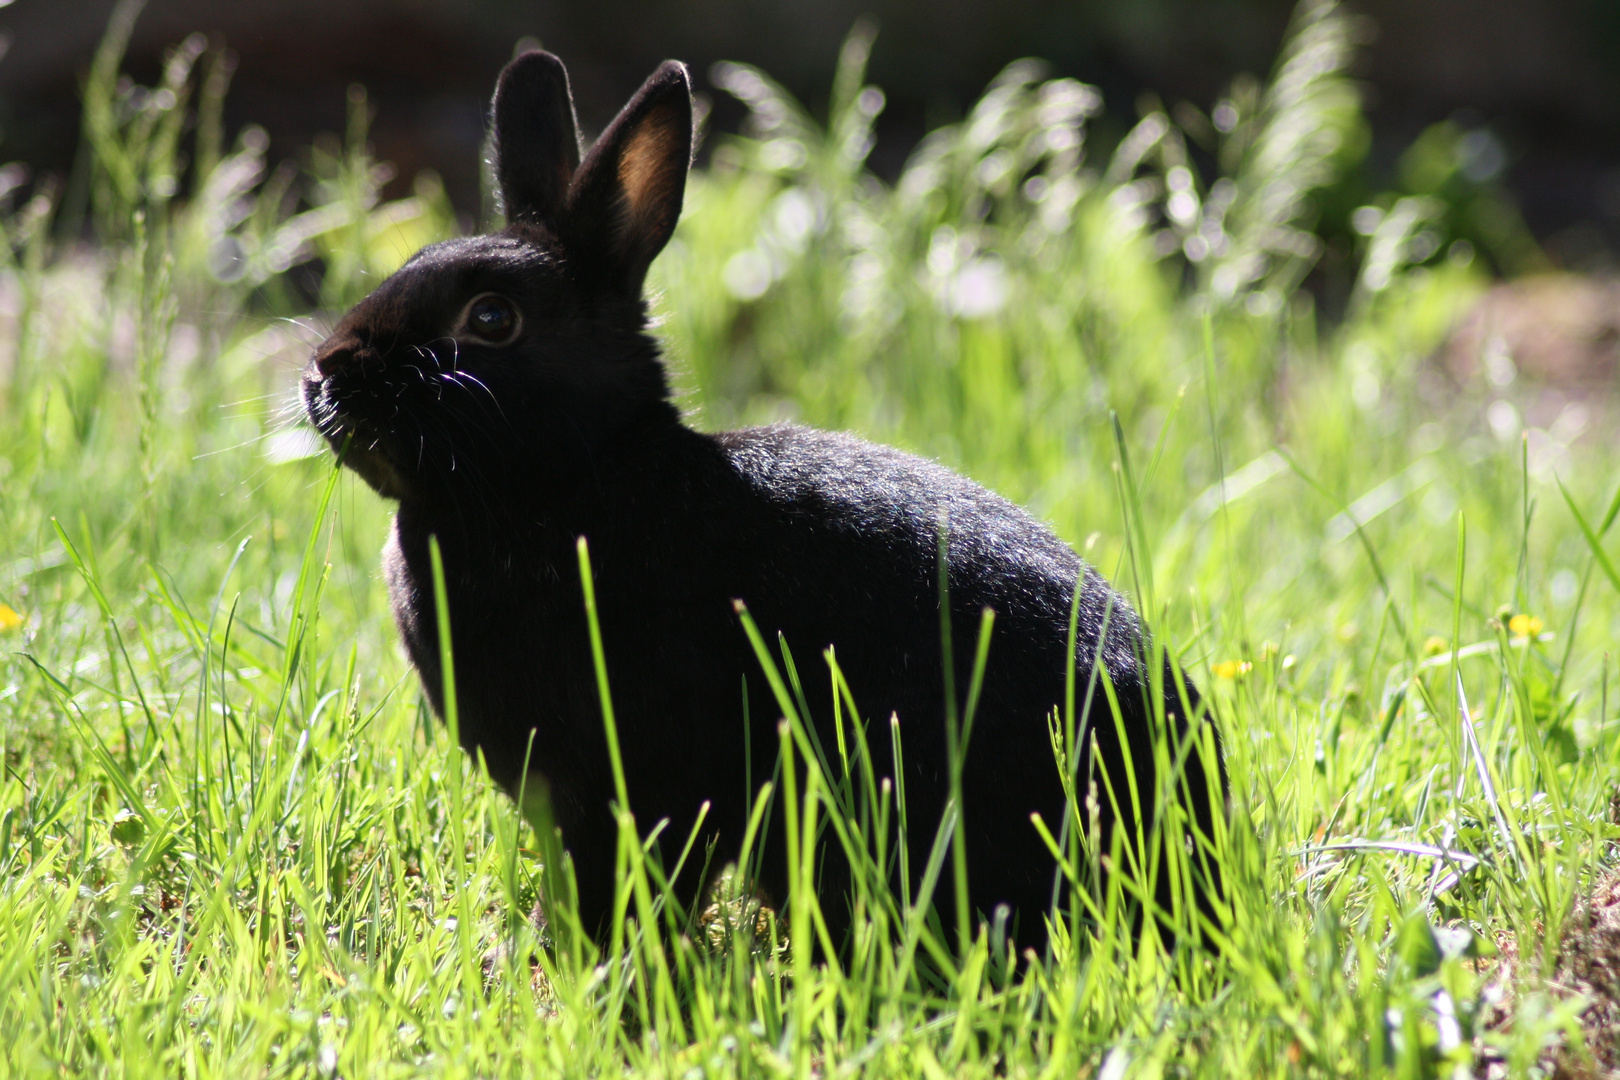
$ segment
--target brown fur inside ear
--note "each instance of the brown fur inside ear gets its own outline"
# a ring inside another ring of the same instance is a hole
[[[692,143],[690,84],[684,67],[672,61],[657,70],[597,141],[575,174],[566,214],[565,245],[584,274],[615,294],[639,296],[648,266],[669,240],[680,215]]]
[[[688,162],[689,119],[674,105],[663,105],[650,112],[627,140],[618,163],[617,174],[623,194],[630,236],[667,235],[675,223],[669,215],[678,215],[681,201],[671,198],[672,190],[684,186]]]

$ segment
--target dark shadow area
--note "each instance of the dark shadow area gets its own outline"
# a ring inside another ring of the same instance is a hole
[[[708,88],[707,71],[717,59],[741,60],[759,66],[817,111],[824,110],[840,41],[858,17],[872,14],[881,27],[869,75],[887,93],[871,167],[892,178],[924,131],[958,117],[1002,66],[1020,56],[1042,56],[1055,71],[1100,86],[1107,102],[1097,133],[1105,144],[1125,131],[1146,91],[1208,110],[1237,74],[1266,74],[1289,21],[1291,0],[1085,0],[834,0],[813,4],[795,0],[599,0],[593,4],[360,0],[152,0],[140,18],[125,69],[146,85],[156,81],[166,49],[196,30],[224,40],[238,60],[226,115],[228,129],[255,122],[270,132],[273,157],[296,155],[318,132],[343,130],[346,86],[365,84],[376,114],[372,134],[378,157],[398,166],[398,186],[423,167],[439,171],[456,206],[470,214],[478,207],[477,161],[490,80],[521,38],[535,39],[568,60],[584,126],[593,133],[659,60],[683,58],[714,103],[713,127],[735,129],[742,107]],[[1368,168],[1379,181],[1394,175],[1399,154],[1430,124],[1453,117],[1465,128],[1486,124],[1501,142],[1503,176],[1530,227],[1557,263],[1583,269],[1605,268],[1620,238],[1620,7],[1602,0],[1442,0],[1416,5],[1390,0],[1359,0],[1365,41],[1356,69],[1366,84],[1373,138]],[[79,87],[112,8],[112,0],[19,0],[0,12],[9,47],[0,63],[0,156],[63,174],[70,169],[78,139]]]

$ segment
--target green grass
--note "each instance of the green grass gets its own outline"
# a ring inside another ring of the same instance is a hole
[[[661,860],[641,850],[657,824],[621,812],[622,909],[605,950],[563,933],[530,970],[531,909],[548,848],[431,717],[398,650],[376,564],[389,509],[325,455],[304,456],[286,406],[294,373],[328,321],[419,245],[455,227],[431,176],[408,199],[383,203],[358,92],[347,139],[305,153],[302,172],[271,169],[260,133],[224,146],[217,121],[229,68],[198,39],[179,47],[157,93],[117,81],[133,7],[123,5],[86,85],[87,155],[78,186],[40,192],[0,224],[0,673],[0,1057],[8,1074],[175,1076],[313,1075],[1006,1076],[1450,1076],[1484,1046],[1522,1077],[1562,1038],[1579,1061],[1578,1006],[1544,987],[1572,903],[1612,861],[1609,810],[1620,752],[1607,654],[1620,622],[1620,581],[1601,539],[1615,518],[1613,446],[1484,420],[1496,392],[1482,378],[1454,387],[1430,355],[1488,279],[1451,238],[1437,198],[1392,192],[1347,257],[1356,275],[1343,318],[1319,320],[1301,283],[1322,252],[1329,207],[1364,140],[1340,13],[1308,2],[1268,84],[1235,86],[1206,155],[1188,155],[1190,125],[1151,110],[1111,153],[1085,143],[1094,93],[1015,64],[959,125],[932,134],[895,185],[863,169],[880,95],[864,86],[865,30],[847,44],[825,124],[746,67],[713,73],[754,110],[749,137],[715,139],[675,241],[654,268],[655,308],[693,422],[711,428],[790,415],[930,454],[1034,509],[1133,597],[1208,696],[1225,734],[1234,791],[1222,955],[1130,937],[1117,873],[1095,927],[1061,918],[1050,956],[1016,965],[981,927],[965,950],[926,927],[918,899],[862,884],[863,934],[840,965],[739,934],[700,948],[661,899],[685,837],[661,837]],[[781,932],[806,945],[816,933],[810,837],[848,832],[882,860],[896,841],[890,801],[850,802],[849,751],[788,788],[789,848],[797,869]],[[1513,1024],[1486,1027],[1490,943],[1501,938],[1522,955]],[[320,256],[319,311],[303,310],[292,270]],[[784,753],[816,762],[800,717],[784,729]],[[88,221],[98,245],[67,244],[58,218]],[[945,837],[926,877],[954,888]],[[1460,864],[1411,853],[1421,844],[1471,852]],[[515,939],[487,976],[485,951]]]

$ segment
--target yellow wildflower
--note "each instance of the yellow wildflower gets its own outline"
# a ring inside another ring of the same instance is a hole
[[[1426,656],[1435,656],[1447,651],[1448,645],[1446,639],[1436,635],[1426,639],[1423,646],[1423,651]]]
[[[1245,661],[1226,660],[1213,665],[1213,672],[1218,678],[1227,679],[1233,679],[1246,674],[1252,670],[1252,663]]]
[[[1508,627],[1513,636],[1532,638],[1540,634],[1544,625],[1541,619],[1531,615],[1520,613],[1512,616],[1508,622]]]
[[[26,616],[4,603],[0,603],[0,632],[4,632],[14,630],[26,624]]]

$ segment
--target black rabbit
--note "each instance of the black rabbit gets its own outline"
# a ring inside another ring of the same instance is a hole
[[[611,902],[615,847],[614,792],[577,571],[576,538],[587,536],[631,802],[643,828],[667,817],[667,836],[684,839],[705,799],[717,866],[737,855],[755,788],[773,775],[781,714],[732,603],[741,598],[767,638],[779,633],[793,652],[822,745],[833,747],[831,681],[819,654],[831,644],[864,717],[879,774],[893,774],[886,721],[896,715],[902,743],[914,878],[923,866],[949,793],[938,571],[941,522],[946,524],[957,694],[964,693],[982,608],[997,612],[963,783],[971,904],[983,916],[1005,903],[1018,914],[1020,944],[1039,943],[1054,894],[1055,862],[1030,820],[1036,810],[1055,831],[1066,813],[1046,717],[1064,700],[1072,590],[1081,587],[1075,666],[1099,760],[1081,760],[1081,790],[1098,783],[1103,835],[1113,824],[1104,778],[1129,808],[1127,747],[1144,816],[1160,812],[1173,785],[1205,835],[1224,800],[1225,774],[1194,749],[1187,717],[1197,695],[1166,666],[1163,681],[1146,679],[1147,636],[1127,602],[1050,531],[1014,505],[934,463],[853,437],[785,424],[709,435],[686,427],[673,403],[641,293],[646,270],[676,228],[693,144],[689,75],[676,61],[658,68],[583,158],[565,68],[549,53],[527,52],[502,71],[492,105],[498,181],[508,223],[500,232],[430,245],[346,314],[309,362],[302,396],[313,425],[373,488],[400,504],[383,560],[399,630],[436,711],[443,705],[428,537],[441,544],[455,657],[461,741],[508,791],[545,789],[574,863],[582,924],[599,928]],[[848,866],[828,842],[821,861],[820,897],[835,929],[847,922]],[[780,828],[773,830],[758,883],[781,899],[787,875]],[[1154,717],[1163,715],[1178,779],[1169,786],[1154,768]],[[1093,670],[1098,656],[1117,697],[1120,725]],[[937,894],[952,925],[948,871]],[[1213,872],[1199,880],[1205,898],[1219,885]]]

